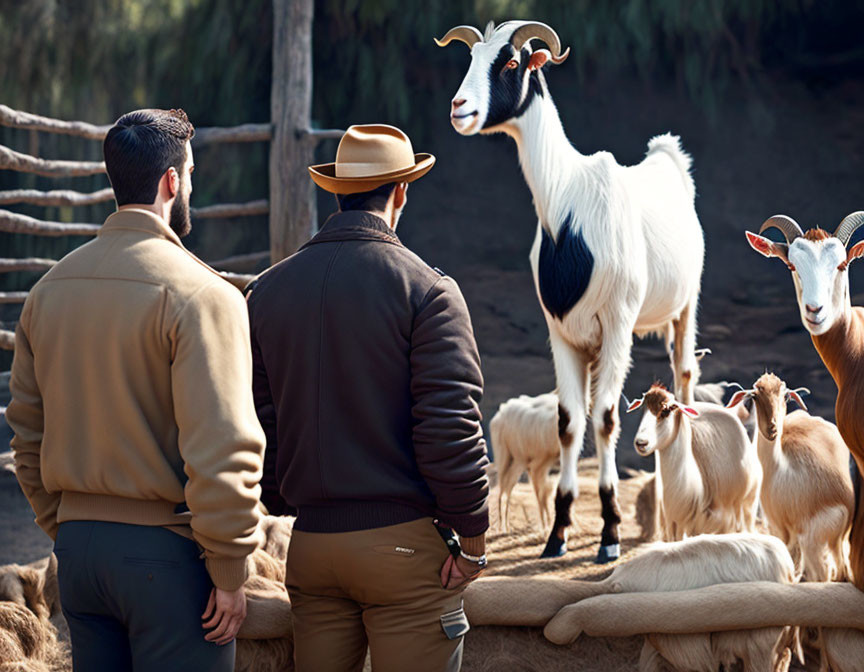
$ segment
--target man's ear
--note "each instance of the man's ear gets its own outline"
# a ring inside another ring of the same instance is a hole
[[[545,64],[551,60],[551,52],[545,49],[539,49],[533,52],[529,58],[528,66],[528,70],[536,70],[542,68]]]
[[[783,243],[776,243],[765,237],[747,231],[745,232],[748,242],[752,248],[761,254],[766,257],[779,257],[791,270],[795,270],[788,260],[788,245]]]
[[[394,208],[397,210],[403,208],[407,201],[407,197],[408,183],[398,183],[395,189],[394,196]]]
[[[179,190],[180,180],[177,170],[172,166],[165,172],[164,178],[166,181],[166,185],[167,193],[169,198],[174,198]]]

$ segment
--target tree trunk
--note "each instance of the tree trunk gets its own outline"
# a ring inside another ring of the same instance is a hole
[[[312,0],[273,0],[274,21],[273,64],[271,99],[271,112],[273,127],[270,156],[270,237],[271,261],[275,263],[288,256],[309,239],[314,232],[317,221],[314,187],[306,168],[314,162],[314,143],[305,141],[301,133],[309,128],[312,90],[312,64],[311,33],[314,4]]]

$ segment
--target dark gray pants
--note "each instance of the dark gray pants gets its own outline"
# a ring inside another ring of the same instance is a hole
[[[235,644],[219,646],[205,641],[201,617],[206,607],[212,585],[196,543],[164,528],[91,521],[71,521],[60,524],[55,546],[61,604],[70,629],[74,672],[204,672],[233,672]]]

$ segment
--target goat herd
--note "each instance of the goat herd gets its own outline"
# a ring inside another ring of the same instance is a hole
[[[473,625],[542,625],[547,639],[558,644],[573,643],[579,635],[646,635],[639,664],[642,671],[788,670],[794,655],[802,659],[805,645],[819,652],[821,670],[864,672],[864,595],[850,583],[864,589],[864,507],[849,472],[849,452],[864,467],[864,309],[850,306],[848,265],[864,253],[864,241],[846,249],[852,235],[864,222],[864,211],[848,215],[833,234],[817,228],[804,232],[790,217],[774,216],[759,231],[776,227],[785,237],[784,244],[747,232],[748,243],[764,256],[782,259],[792,273],[802,320],[839,390],[835,425],[807,413],[802,393],[770,373],[734,393],[725,408],[715,386],[699,385],[696,312],[704,258],[704,237],[695,209],[689,158],[674,135],[654,137],[641,164],[624,168],[607,152],[583,156],[568,141],[546,83],[543,66],[562,63],[568,56],[554,30],[539,22],[512,21],[480,31],[470,26],[453,27],[437,44],[461,41],[470,47],[471,64],[452,102],[451,123],[460,134],[503,132],[513,136],[539,219],[530,258],[537,293],[548,327],[557,385],[556,393],[504,402],[489,426],[498,464],[500,521],[507,527],[510,491],[522,470],[529,469],[544,526],[552,522],[543,556],[563,556],[577,484],[576,467],[589,418],[600,465],[599,486],[603,524],[597,561],[606,562],[620,557],[615,449],[620,432],[618,403],[630,364],[633,335],[663,337],[675,377],[672,390],[656,383],[625,410],[644,412],[634,443],[640,456],[655,455],[654,515],[663,540],[644,547],[601,582],[500,578],[478,579],[465,592],[465,606]],[[37,619],[57,612],[51,563],[37,567],[0,569],[0,594],[18,605],[0,611],[0,661],[47,646],[38,633],[4,636],[29,610]],[[250,616],[240,637],[289,642],[265,664],[260,657],[241,669],[286,669],[290,664],[290,610],[276,559],[258,599],[250,592]],[[561,468],[552,520],[547,517],[551,493],[546,474],[559,457]],[[774,537],[755,532],[760,513]],[[265,649],[244,644],[237,659]],[[287,528],[274,537],[284,540],[274,557],[283,559]],[[33,665],[0,669],[48,669],[33,659]],[[787,415],[787,401],[802,407]],[[531,48],[534,38],[549,48]]]
[[[615,569],[608,580],[589,586],[545,624],[547,638],[564,644],[583,631],[601,635],[603,621],[619,635],[638,605],[660,609],[668,593],[731,583],[763,582],[790,584],[806,579],[806,590],[787,594],[805,602],[811,585],[849,581],[864,589],[864,505],[855,499],[849,452],[864,467],[864,415],[855,406],[864,400],[864,311],[850,304],[848,265],[864,253],[864,241],[846,249],[853,233],[864,223],[864,212],[849,214],[832,234],[819,228],[805,232],[790,218],[776,215],[764,222],[759,233],[775,227],[786,237],[784,244],[747,232],[748,243],[764,256],[781,258],[792,273],[803,323],[839,389],[836,424],[808,415],[801,388],[793,389],[768,372],[747,389],[740,386],[726,405],[695,400],[708,392],[698,384],[700,352],[696,350],[696,313],[704,255],[704,239],[694,206],[695,191],[689,159],[676,136],[659,136],[650,141],[646,157],[638,166],[620,166],[608,152],[584,156],[568,142],[542,70],[546,64],[561,64],[568,55],[555,31],[543,23],[512,21],[480,31],[472,26],[453,27],[437,44],[467,43],[472,62],[452,102],[451,123],[460,134],[504,132],[515,139],[523,172],[532,193],[539,222],[530,258],[537,293],[548,327],[556,377],[557,393],[511,399],[501,405],[489,428],[499,470],[499,520],[507,529],[510,493],[521,472],[529,470],[544,527],[548,521],[548,468],[561,458],[554,517],[543,557],[564,555],[576,482],[576,463],[590,416],[600,469],[599,486],[603,525],[597,562],[620,557],[615,449],[620,430],[617,406],[631,361],[632,336],[663,336],[675,379],[672,390],[656,383],[625,410],[644,412],[633,444],[641,456],[655,455],[654,499],[657,523],[664,539]],[[754,583],[746,588],[727,586],[723,596],[745,590],[735,618],[711,635],[716,609],[692,596],[635,632],[647,633],[639,669],[714,670],[740,663],[752,670],[785,670],[805,643],[820,650],[821,670],[864,671],[864,632],[816,626],[850,624],[842,618],[820,622],[813,608],[796,619],[779,609],[766,619],[757,614],[757,584],[769,595],[775,587]],[[629,602],[605,593],[652,593],[648,602]],[[774,537],[755,532],[760,513]],[[531,39],[543,41],[549,49],[531,49]],[[788,401],[802,408],[787,415]]]

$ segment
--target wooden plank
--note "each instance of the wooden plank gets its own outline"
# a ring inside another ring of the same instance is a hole
[[[11,304],[24,303],[28,294],[26,291],[17,291],[15,292],[0,292],[0,304]]]
[[[299,132],[299,137],[315,141],[316,143],[321,140],[332,139],[340,139],[344,135],[345,131],[340,129],[307,129]]]
[[[211,127],[196,129],[192,142],[193,146],[233,142],[247,142],[270,141],[272,136],[272,126],[268,123],[256,124],[251,123],[230,127]]]
[[[24,203],[45,206],[85,206],[113,200],[114,196],[113,190],[109,187],[92,193],[84,193],[71,190],[61,190],[41,191],[33,189],[23,189],[4,191],[0,191],[0,204]]]
[[[22,214],[0,209],[0,231],[8,233],[19,233],[48,236],[83,235],[96,235],[100,229],[101,225],[89,224],[65,223],[39,220]]]
[[[37,258],[22,258],[18,259],[6,258],[0,258],[0,273],[22,271],[31,271],[48,270],[56,264],[57,260]]]
[[[298,130],[310,129],[312,78],[311,32],[314,6],[312,0],[273,0],[273,66],[271,92],[271,117],[273,124],[273,135],[270,152],[270,227],[271,261],[275,263],[291,254],[311,237],[317,223],[314,184],[309,177],[306,167],[314,163],[314,142],[304,142],[298,135]]]
[[[225,204],[219,204],[191,209],[191,215],[195,218],[201,219],[206,218],[222,218],[246,216],[264,215],[269,212],[269,206],[267,198],[245,203]]]
[[[211,267],[222,270],[229,271],[235,271],[253,268],[262,261],[270,259],[270,251],[263,251],[251,253],[235,255],[215,261],[207,262]]]
[[[0,105],[0,125],[9,127],[69,135],[102,141],[113,124],[95,125],[87,122],[75,121],[64,121],[13,109],[5,105]],[[271,125],[266,123],[258,124],[249,123],[231,127],[203,127],[197,130],[192,144],[199,145],[215,143],[269,141],[271,137]]]
[[[93,139],[102,140],[112,125],[105,125],[99,126],[85,122],[75,121],[63,121],[12,109],[5,105],[0,105],[0,125],[24,129],[37,130],[70,135]]]
[[[243,291],[245,288],[256,276],[252,275],[240,274],[222,271],[218,273],[225,279],[241,291]]]
[[[53,160],[42,159],[12,150],[7,147],[0,145],[0,169],[5,169],[51,177],[62,177],[85,176],[93,175],[106,172],[104,162]]]

